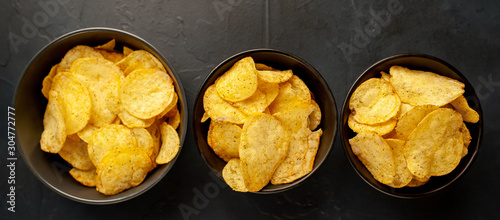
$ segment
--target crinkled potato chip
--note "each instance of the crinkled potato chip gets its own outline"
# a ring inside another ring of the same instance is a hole
[[[259,78],[264,81],[270,83],[280,83],[288,81],[293,75],[293,74],[292,70],[258,70],[257,73]]]
[[[394,188],[400,188],[405,186],[413,179],[413,175],[408,169],[406,165],[406,161],[404,155],[404,147],[405,141],[397,139],[385,139],[386,143],[389,145],[392,150],[394,161],[394,165],[396,166],[396,170],[393,182],[389,184],[388,185]]]
[[[77,181],[81,183],[82,185],[90,187],[95,187],[96,185],[96,177],[97,175],[96,170],[95,168],[90,170],[81,170],[76,168],[72,168],[69,172],[72,177]]]
[[[51,70],[50,70],[48,75],[43,79],[42,86],[42,90],[41,90],[44,97],[48,99],[49,97],[49,92],[51,88],[52,82],[53,77],[57,74],[57,68],[59,64],[55,64],[57,65],[52,66]]]
[[[95,169],[94,165],[88,156],[87,143],[82,140],[76,141],[71,138],[67,138],[63,146],[58,153],[61,157],[75,168],[85,171]]]
[[[61,107],[59,95],[56,91],[52,90],[49,93],[49,99],[46,110],[44,116],[43,123],[44,129],[41,135],[40,144],[42,150],[46,152],[53,153],[58,153],[63,146],[67,136],[66,131],[66,126],[64,121],[62,105]]]
[[[359,133],[373,132],[376,133],[381,136],[385,135],[393,131],[398,121],[394,119],[391,119],[385,122],[380,123],[371,125],[365,124],[360,123],[356,121],[351,113],[348,117],[348,125],[354,132]]]
[[[472,123],[477,123],[479,120],[479,115],[474,109],[470,108],[465,97],[463,95],[461,96],[451,102],[451,104],[456,111],[462,115],[464,121]]]
[[[236,158],[232,158],[224,167],[222,173],[223,178],[228,185],[234,190],[240,192],[248,192],[248,190],[244,182],[242,172],[241,170],[240,159]]]
[[[139,185],[144,180],[152,165],[150,159],[147,154],[140,149],[134,147],[132,148],[121,148],[115,149],[105,156],[97,167],[96,186],[96,190],[106,195],[113,195],[130,188]]]
[[[227,162],[234,158],[239,158],[239,147],[238,149],[242,129],[238,126],[234,124],[226,122],[220,122],[213,119],[210,123],[209,130],[207,136],[207,141],[209,146],[213,149],[214,153]]]
[[[390,81],[396,92],[399,96],[402,102],[408,103],[415,106],[422,105],[431,105],[442,106],[456,99],[464,93],[464,84],[456,80],[430,72],[416,70],[412,70],[399,66],[392,66],[390,69],[390,74],[391,76]]]
[[[204,109],[208,116],[213,120],[221,121],[225,121],[237,124],[242,124],[246,121],[247,116],[237,108],[233,106],[228,102],[220,97],[216,90],[215,85],[210,85],[205,92],[203,99],[203,103]]]
[[[353,116],[356,121],[365,124],[376,124],[385,122],[396,116],[400,109],[401,102],[390,83],[378,78],[372,78],[362,83],[354,92],[353,92],[349,102],[349,108]]]
[[[160,69],[165,72],[167,72],[163,65],[155,56],[148,52],[144,50],[136,50],[126,54],[125,53],[125,58],[115,64],[124,72],[125,76],[126,76],[132,72],[139,69],[148,69],[152,68],[156,69]],[[125,46],[124,48],[124,54],[125,52]]]
[[[177,131],[170,125],[165,122],[164,122],[160,124],[161,139],[162,143],[158,154],[156,158],[156,163],[159,164],[164,164],[168,163],[173,159],[174,159],[178,152],[179,152],[180,146],[180,140]]]
[[[148,119],[156,116],[162,112],[168,105],[174,101],[174,95],[175,91],[172,80],[167,73],[159,69],[139,69],[132,72],[124,79],[120,88],[120,99],[123,106],[131,115],[141,119]]]
[[[257,71],[253,59],[250,57],[245,57],[237,62],[227,71],[221,76],[217,79],[215,83],[217,92],[223,99],[231,102],[235,102],[244,100],[252,96],[257,89],[258,84],[258,80]]]
[[[382,183],[387,185],[393,183],[395,178],[396,170],[396,166],[394,162],[394,157],[392,151],[390,147],[383,138],[378,135],[374,133],[358,133],[355,137],[349,140],[353,152],[370,172],[376,180]]]
[[[80,58],[104,58],[102,55],[93,48],[88,46],[82,45],[78,45],[68,51],[62,59],[58,66],[57,70],[58,74],[60,72],[66,72],[70,71],[70,68],[73,62]]]
[[[422,119],[429,113],[433,111],[439,107],[432,105],[423,105],[421,106],[417,106],[411,110],[406,113],[397,123],[395,130],[396,130],[398,137],[402,137],[406,140],[414,129],[415,129]]]
[[[245,123],[240,138],[239,151],[241,163],[241,168],[244,181],[248,191],[258,191],[268,184],[277,168],[287,155],[289,141],[288,132],[281,122],[272,116],[267,114],[256,114],[249,117]]]
[[[102,159],[110,152],[116,149],[121,148],[133,148],[137,147],[137,140],[134,134],[131,130],[126,127],[122,125],[111,124],[104,127],[100,128],[93,132],[88,145],[88,153],[91,160],[96,167],[99,168],[98,166]]]

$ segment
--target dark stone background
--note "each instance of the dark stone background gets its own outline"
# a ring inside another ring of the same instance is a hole
[[[284,1],[213,0],[199,1],[168,0],[164,1],[124,1],[12,0],[3,2],[0,7],[0,147],[0,185],[1,219],[184,219],[178,207],[185,205],[195,210],[190,219],[496,219],[500,205],[500,149],[498,136],[499,130],[500,64],[500,2],[493,0],[471,1],[413,1],[409,0],[357,1],[300,0]],[[424,53],[438,57],[453,65],[465,75],[480,95],[485,122],[483,139],[478,156],[468,172],[448,190],[427,198],[410,200],[393,198],[377,191],[365,183],[355,172],[345,156],[338,136],[329,157],[319,170],[300,186],[288,191],[273,195],[261,195],[234,192],[227,187],[222,189],[205,203],[195,207],[196,194],[214,181],[199,154],[190,127],[181,154],[173,168],[162,181],[141,196],[119,204],[101,206],[82,204],[65,198],[46,187],[31,173],[19,154],[16,170],[16,213],[7,212],[8,175],[7,160],[7,108],[11,105],[14,90],[20,75],[28,62],[42,47],[62,34],[81,28],[94,26],[112,27],[131,32],[150,42],[168,59],[182,80],[188,100],[188,105],[192,105],[203,80],[216,65],[231,55],[249,49],[266,47],[283,50],[295,54],[311,63],[323,75],[333,92],[339,111],[348,89],[361,72],[380,59],[396,54],[412,52]],[[25,41],[10,42],[9,36],[21,36]],[[25,26],[32,26],[31,33]]]

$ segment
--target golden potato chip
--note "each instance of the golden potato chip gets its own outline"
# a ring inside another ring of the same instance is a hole
[[[137,141],[137,147],[143,151],[145,153],[152,159],[150,160],[155,160],[156,158],[154,154],[154,141],[149,131],[144,128],[133,128],[131,129]]]
[[[233,158],[225,165],[222,171],[222,174],[223,178],[228,185],[234,190],[240,192],[248,192],[248,190],[244,182],[242,172],[241,170],[240,159],[236,158]]]
[[[360,123],[356,121],[351,113],[348,117],[348,125],[354,132],[359,133],[373,132],[376,133],[381,136],[385,135],[393,131],[398,121],[394,119],[391,119],[385,122],[380,123],[371,125],[365,124]]]
[[[156,160],[156,158],[159,152],[161,145],[161,134],[160,127],[159,127],[162,122],[163,121],[157,120],[151,126],[145,129],[150,133],[153,141],[153,153],[151,157],[152,158],[152,168],[150,169],[154,169],[157,165]]]
[[[275,99],[278,96],[279,92],[279,84],[275,83],[268,83],[264,81],[260,80],[258,80],[258,85],[257,89],[260,91],[265,94],[266,100],[266,106],[269,106]]]
[[[116,51],[100,49],[96,49],[96,51],[100,53],[104,58],[114,63],[116,63],[122,60],[123,58],[124,57],[122,53]]]
[[[349,108],[353,116],[356,121],[365,124],[376,124],[385,122],[396,116],[400,109],[401,102],[390,83],[378,78],[372,78],[362,83],[353,93],[349,101]]]
[[[395,129],[397,133],[398,137],[405,138],[403,139],[407,140],[412,131],[413,131],[424,117],[429,113],[433,111],[439,107],[432,105],[423,105],[421,106],[417,106],[411,110],[409,111],[398,121]]]
[[[405,146],[405,156],[408,168],[412,174],[420,178],[426,178],[435,175],[443,175],[454,169],[459,163],[464,145],[462,135],[459,130],[463,124],[461,115],[453,110],[446,108],[439,108],[426,115],[409,136]]]
[[[77,181],[81,183],[82,185],[90,187],[95,187],[96,185],[96,176],[97,176],[95,168],[90,170],[81,170],[76,168],[72,168],[69,172],[72,177]]]
[[[88,170],[95,169],[94,165],[88,156],[87,143],[82,140],[76,141],[71,138],[67,138],[63,146],[58,153],[61,157],[75,168],[85,171]]]
[[[277,70],[275,69],[274,68],[261,63],[255,63],[255,66],[257,70]]]
[[[248,191],[258,191],[268,184],[277,168],[287,155],[289,140],[288,134],[286,129],[279,120],[270,115],[261,113],[250,116],[245,123],[243,127],[240,139],[239,150],[243,178]]]
[[[99,168],[98,166],[101,161],[107,154],[115,149],[122,148],[137,148],[137,140],[134,134],[131,130],[126,127],[122,125],[110,124],[98,129],[92,133],[92,135],[88,144],[88,153],[91,160],[96,167]]]
[[[49,98],[48,102],[44,116],[43,123],[44,129],[41,135],[40,144],[42,150],[46,152],[53,153],[58,153],[63,146],[67,136],[66,131],[66,126],[64,121],[63,112],[62,106],[60,104],[60,100],[58,92],[51,90],[49,93]]]
[[[253,59],[250,57],[246,57],[236,62],[228,71],[227,71],[221,76],[217,79],[215,83],[216,89],[221,98],[228,101],[233,102],[241,101],[246,99],[253,95],[257,89],[258,84],[258,80],[257,71]]]
[[[123,73],[111,62],[105,59],[91,58],[82,58],[74,61],[70,69],[71,74],[75,75],[89,90],[92,105],[91,108],[91,116],[89,122],[96,126],[101,127],[112,123],[115,119],[119,111],[119,91],[120,85],[123,79]]]
[[[258,70],[257,73],[259,78],[264,81],[270,83],[280,83],[288,81],[293,75],[293,74],[292,70]]]
[[[238,126],[234,124],[226,122],[220,122],[213,119],[210,123],[209,130],[207,136],[207,141],[209,146],[213,149],[214,153],[227,162],[231,160],[230,159],[239,157],[239,147],[238,149],[242,129]]]
[[[140,149],[134,147],[132,148],[121,148],[115,149],[108,153],[102,160],[97,167],[96,186],[96,190],[106,195],[113,195],[130,188],[139,185],[145,178],[152,165],[149,157]]]
[[[167,72],[163,65],[155,56],[148,52],[144,50],[136,50],[127,54],[125,58],[115,64],[123,71],[123,72],[126,77],[132,72],[136,70],[143,69],[159,69],[165,72]],[[124,49],[125,51],[125,46]]]
[[[210,117],[207,112],[204,112],[204,113],[201,120],[199,121],[202,123],[203,123],[209,119]],[[244,113],[239,112],[242,114]]]
[[[294,105],[298,103],[305,102],[311,102],[311,94],[305,85],[297,76],[293,76],[290,80],[279,87],[279,92],[277,96],[271,104],[270,103],[269,109],[272,114],[282,111],[286,110]],[[305,86],[306,88],[302,88]],[[292,83],[289,82],[294,82]]]
[[[267,101],[266,96],[264,93],[257,89],[253,94],[253,95],[244,100],[232,103],[232,105],[236,107],[242,112],[247,115],[249,115],[257,113],[261,113],[266,109],[268,105]]]
[[[430,179],[430,177],[424,178],[419,178],[413,175],[413,177],[411,181],[405,186],[410,187],[416,187],[421,186],[428,182]]]
[[[466,99],[463,95],[461,96],[451,102],[451,104],[456,111],[462,115],[464,121],[472,123],[477,123],[479,120],[479,115],[476,111],[469,107],[469,106]]]
[[[44,97],[48,99],[49,97],[49,92],[51,88],[52,82],[53,77],[57,74],[57,70],[58,64],[57,64],[53,66],[52,67],[48,75],[43,79],[42,86],[42,90],[41,90]]]
[[[82,45],[78,45],[68,51],[62,59],[57,68],[58,73],[62,72],[66,72],[70,71],[70,68],[73,62],[80,58],[104,58],[102,55],[93,48],[88,46]]]
[[[312,99],[311,101],[311,105],[312,103],[314,107],[312,112],[309,116],[309,126],[310,130],[314,130],[318,127],[321,122],[322,115],[321,110],[319,106],[316,102],[316,101]]]
[[[66,72],[61,72],[56,75],[53,79],[52,88],[59,93],[60,101],[63,108],[63,115],[66,126],[66,132],[68,135],[73,134],[79,131],[85,127],[89,120],[91,115],[91,101],[90,94],[87,88],[82,84],[75,78],[70,74]]]
[[[180,113],[177,108],[178,107],[173,107],[175,108],[172,108],[166,116],[167,116],[167,123],[171,125],[174,129],[177,129],[180,124],[181,119],[180,114]]]
[[[145,128],[151,126],[154,122],[156,118],[155,117],[148,119],[140,119],[132,115],[126,110],[124,109],[122,105],[120,105],[120,111],[118,114],[119,118],[123,124],[129,128]]]
[[[83,129],[78,132],[77,133],[78,137],[82,140],[87,143],[89,143],[91,137],[93,132],[99,128],[91,124],[87,124]]]
[[[353,138],[349,139],[350,144],[353,152],[364,165],[377,181],[387,185],[393,183],[396,173],[396,166],[394,162],[394,157],[392,151],[390,147],[383,138],[378,135],[374,133],[359,133]]]
[[[126,56],[127,56],[135,50],[133,50],[131,48],[124,46],[123,47],[123,55]]]
[[[401,101],[415,106],[422,105],[429,105],[442,106],[456,99],[464,93],[464,84],[456,80],[430,72],[416,70],[412,70],[399,66],[392,66],[390,69],[390,74],[391,76],[390,81]]]
[[[210,85],[205,92],[203,99],[203,104],[205,112],[208,116],[214,120],[220,121],[224,121],[233,123],[238,124],[243,124],[247,117],[245,114],[225,100],[220,97],[216,90],[215,85]]]
[[[408,169],[406,165],[406,160],[404,156],[404,147],[405,141],[397,139],[385,139],[386,143],[389,145],[392,150],[395,168],[395,174],[393,182],[389,184],[388,185],[394,188],[400,188],[405,186],[413,179],[413,175]]]
[[[161,119],[162,118],[169,113],[170,113],[170,111],[177,107],[178,97],[177,93],[174,92],[173,95],[174,96],[173,99],[169,104],[161,113],[156,116],[157,119]]]
[[[179,152],[180,146],[180,140],[177,131],[170,125],[165,122],[164,122],[160,124],[161,139],[162,143],[158,154],[156,158],[156,163],[159,164],[164,164],[168,163],[173,159],[174,159],[178,152]]]
[[[387,73],[383,71],[381,71],[381,79],[386,80],[384,81],[390,82],[390,76],[391,78],[390,74]]]
[[[114,50],[116,42],[115,39],[113,39],[109,41],[102,45],[96,46],[95,49],[99,49],[111,51]]]
[[[170,76],[160,69],[139,69],[132,72],[124,79],[120,88],[120,99],[123,106],[131,115],[141,119],[148,119],[156,116],[162,112],[174,99],[174,95],[175,91]]]
[[[397,120],[401,119],[406,113],[416,107],[406,103],[401,103],[400,111],[399,112],[397,116]]]

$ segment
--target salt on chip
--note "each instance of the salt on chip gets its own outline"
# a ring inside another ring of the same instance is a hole
[[[174,94],[175,92],[171,77],[165,72],[159,69],[138,69],[129,74],[123,81],[120,88],[120,100],[124,108],[132,115],[141,119],[148,119],[156,116],[161,113],[164,109],[174,101]]]
[[[53,77],[57,74],[57,68],[59,64],[53,65],[47,76],[43,79],[42,86],[42,90],[41,90],[44,97],[48,99],[49,97],[49,92],[51,88],[52,82]]]
[[[166,70],[163,65],[155,56],[148,52],[144,50],[136,50],[126,54],[125,58],[115,64],[124,72],[125,76],[126,76],[132,72],[139,69],[148,69],[152,68],[156,69],[160,69],[166,72]],[[124,48],[124,54],[125,52],[125,46]]]
[[[203,104],[205,112],[212,120],[225,121],[237,124],[243,124],[247,117],[244,113],[219,96],[215,85],[210,85],[207,89],[204,94],[203,100]]]
[[[394,177],[396,173],[396,166],[394,162],[394,157],[392,151],[390,147],[383,138],[378,135],[374,133],[359,133],[354,137],[348,140],[350,144],[353,152],[364,165],[377,181],[387,185],[392,183],[395,179]]]
[[[243,178],[248,191],[258,191],[268,184],[277,168],[286,156],[288,149],[288,144],[289,138],[286,130],[282,125],[280,121],[270,115],[261,113],[250,116],[244,124],[240,139],[239,150]]]
[[[234,159],[229,160],[227,164],[223,167],[222,174],[223,178],[228,185],[234,190],[240,192],[248,192],[248,190],[244,182],[242,172],[241,170],[240,159],[236,158],[232,158]]]
[[[368,124],[376,124],[385,122],[396,116],[400,109],[401,102],[390,83],[379,78],[372,78],[359,85],[358,88],[353,92],[349,102],[349,108],[355,120],[361,123]]]
[[[232,67],[216,80],[215,84],[217,92],[223,99],[228,101],[233,102],[241,101],[248,98],[253,95],[257,89],[258,83],[257,69],[256,71],[254,60],[250,57],[245,57],[235,63]]]
[[[78,45],[68,51],[62,59],[58,66],[57,70],[58,74],[60,72],[66,72],[70,71],[70,68],[73,62],[80,58],[104,58],[102,55],[93,48],[88,46],[82,45]]]
[[[391,76],[390,81],[395,90],[402,102],[408,103],[415,106],[422,105],[431,105],[442,106],[456,99],[464,93],[464,84],[460,81],[436,74],[437,73],[417,70],[411,70],[407,68],[399,66],[392,66],[390,69],[390,74]]]
[[[96,168],[88,156],[87,143],[82,140],[76,141],[71,138],[67,138],[63,146],[58,153],[61,157],[75,168],[82,170],[91,170]]]
[[[227,162],[234,158],[239,158],[239,147],[238,149],[242,129],[238,126],[234,124],[226,122],[220,122],[213,119],[210,123],[209,130],[207,136],[207,140],[208,144],[213,150],[215,154]]]
[[[417,106],[411,110],[409,111],[398,121],[395,129],[397,133],[398,137],[403,137],[401,138],[407,139],[411,133],[417,126],[424,117],[429,113],[433,111],[439,107],[432,105],[423,105],[421,106]]]
[[[96,170],[95,168],[90,170],[81,170],[76,168],[72,168],[69,172],[72,177],[77,181],[83,185],[86,186],[91,187],[95,187],[96,185],[96,177],[97,175]]]
[[[49,93],[49,99],[44,116],[43,123],[44,129],[41,135],[40,144],[42,150],[46,152],[53,153],[58,153],[63,146],[67,136],[66,131],[66,126],[64,120],[63,114],[63,110],[60,104],[60,99],[59,95],[56,91],[52,90]]]
[[[389,183],[388,185],[394,188],[400,188],[405,186],[413,179],[413,175],[408,169],[406,165],[406,161],[404,155],[404,147],[405,141],[397,139],[385,139],[386,143],[389,145],[392,150],[395,168],[395,174],[393,182]]]
[[[104,127],[100,128],[93,132],[88,145],[88,153],[91,160],[96,167],[99,168],[98,166],[102,159],[110,152],[116,149],[121,148],[132,148],[137,147],[137,140],[134,134],[131,130],[126,127],[122,125],[111,124]]]
[[[356,121],[351,113],[348,117],[348,125],[353,131],[357,133],[368,132],[372,132],[376,133],[381,136],[385,135],[393,131],[397,123],[397,120],[393,119],[388,120],[388,121],[376,124],[371,125],[365,124],[360,123]]]
[[[479,120],[479,115],[474,109],[470,108],[465,97],[463,95],[461,96],[451,102],[451,104],[456,111],[462,115],[464,121],[472,123],[477,123]]]
[[[170,125],[165,122],[164,122],[160,124],[160,127],[161,137],[162,143],[159,152],[156,158],[156,163],[159,164],[164,164],[168,163],[173,159],[174,159],[178,152],[179,152],[180,146],[180,140],[178,134],[174,128]]]

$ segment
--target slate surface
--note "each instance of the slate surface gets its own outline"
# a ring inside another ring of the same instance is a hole
[[[500,192],[500,152],[498,135],[500,119],[500,64],[500,2],[492,0],[474,1],[414,1],[406,0],[360,1],[351,0],[285,1],[210,0],[204,1],[81,1],[55,0],[25,1],[4,1],[0,7],[0,144],[0,200],[3,204],[0,211],[0,219],[290,219],[492,219],[497,217]],[[485,122],[483,139],[478,156],[469,171],[448,190],[427,198],[411,200],[392,198],[377,191],[365,183],[353,170],[345,156],[338,136],[329,157],[319,170],[300,186],[280,194],[264,195],[237,193],[226,187],[213,188],[214,179],[198,153],[190,128],[181,154],[172,170],[156,186],[137,198],[118,204],[103,206],[82,204],[65,198],[47,188],[31,172],[17,152],[15,214],[8,211],[8,187],[7,114],[18,79],[29,60],[45,45],[59,36],[73,30],[94,26],[101,26],[122,29],[140,36],[155,46],[171,63],[182,80],[189,104],[193,104],[198,89],[204,79],[217,64],[229,56],[248,49],[268,47],[293,53],[311,63],[324,77],[332,90],[339,110],[350,86],[361,72],[377,61],[390,55],[412,52],[424,53],[439,57],[453,65],[467,77],[480,96]],[[211,190],[205,200],[200,198],[206,189]]]

